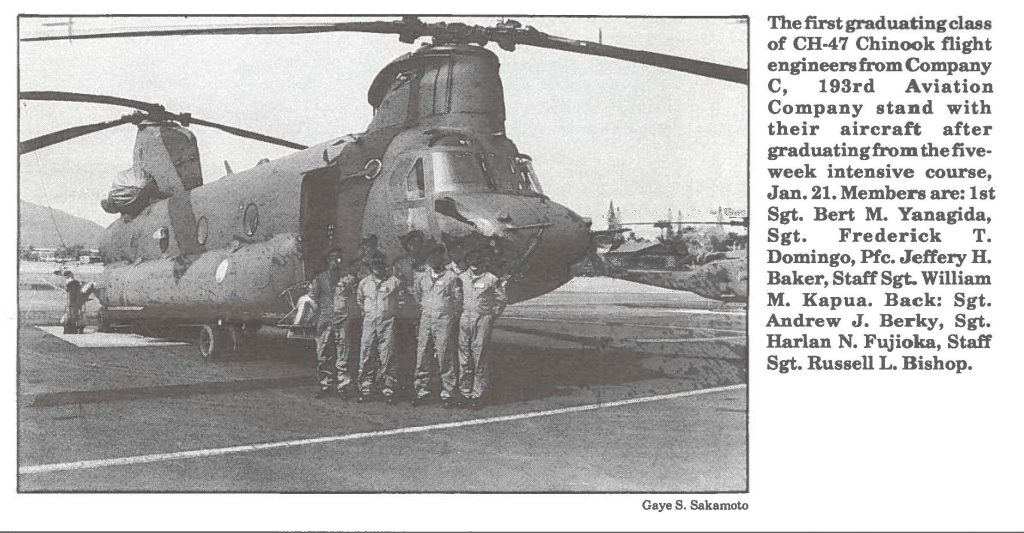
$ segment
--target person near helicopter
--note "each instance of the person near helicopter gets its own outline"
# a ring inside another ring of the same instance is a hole
[[[399,279],[406,290],[402,292],[395,324],[395,367],[399,378],[399,387],[402,389],[413,386],[417,346],[416,337],[417,327],[420,317],[419,302],[409,294],[412,290],[418,277],[425,269],[425,253],[427,249],[427,240],[420,230],[412,230],[400,239],[404,253],[395,258],[391,265],[391,271],[395,277]]]
[[[333,248],[325,256],[325,270],[317,275],[311,283],[310,293],[317,310],[316,335],[317,377],[319,387],[318,396],[323,397],[336,393],[344,397],[352,396],[354,392],[351,371],[351,346],[353,335],[353,326],[358,320],[358,310],[355,303],[356,279],[352,274],[344,272],[342,266],[343,262],[341,251]]]
[[[470,267],[459,276],[463,295],[463,303],[459,325],[458,345],[459,373],[459,383],[461,394],[465,401],[465,406],[471,409],[478,409],[486,398],[491,383],[489,372],[490,360],[488,347],[494,320],[503,313],[507,302],[505,281],[494,274],[486,270],[483,254],[476,250],[471,250],[466,255],[466,262]]]
[[[54,273],[61,273],[64,278],[64,288],[66,292],[66,299],[65,312],[61,320],[64,334],[80,334],[84,332],[85,323],[84,312],[84,306],[95,289],[94,283],[90,282],[83,285],[77,280],[69,269],[55,271]]]
[[[454,336],[453,320],[462,304],[462,291],[460,278],[446,266],[444,252],[439,248],[433,248],[426,257],[427,269],[418,274],[412,291],[421,311],[418,330],[414,387],[415,395],[412,401],[413,407],[428,402],[432,398],[433,368],[437,366],[440,385],[440,399],[443,407],[448,408],[454,406],[458,375],[453,359],[453,354],[449,347]]]
[[[399,311],[399,300],[404,289],[401,281],[388,271],[387,265],[383,257],[377,257],[370,262],[371,272],[359,282],[357,293],[357,301],[363,315],[360,349],[360,365],[358,375],[360,391],[359,401],[364,401],[379,392],[390,405],[396,402],[395,394],[398,381],[394,365],[395,335],[395,319]]]

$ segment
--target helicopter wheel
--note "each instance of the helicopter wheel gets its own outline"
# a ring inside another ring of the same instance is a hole
[[[200,355],[204,360],[209,361],[221,357],[224,353],[229,351],[229,346],[232,345],[230,336],[225,329],[215,325],[205,324],[200,327],[198,339],[198,346]]]

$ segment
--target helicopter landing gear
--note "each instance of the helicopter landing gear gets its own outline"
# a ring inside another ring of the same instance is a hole
[[[234,351],[230,347],[234,345],[228,329],[214,324],[204,324],[200,326],[198,338],[198,346],[200,355],[202,359],[208,361],[220,358],[226,354]]]

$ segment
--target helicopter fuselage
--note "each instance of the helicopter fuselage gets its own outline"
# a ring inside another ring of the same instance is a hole
[[[379,250],[392,260],[404,253],[401,238],[416,230],[432,241],[486,248],[493,267],[508,271],[510,301],[520,301],[550,292],[570,279],[569,266],[589,250],[589,222],[544,196],[530,161],[504,134],[504,103],[496,55],[476,45],[426,46],[387,65],[374,80],[368,96],[375,115],[365,133],[337,138],[194,188],[179,190],[131,215],[124,215],[105,230],[100,249],[106,266],[97,295],[115,321],[157,321],[181,323],[272,321],[292,308],[282,292],[308,280],[322,269],[324,253],[336,247],[347,261],[358,256],[360,238],[372,233],[379,239]]]

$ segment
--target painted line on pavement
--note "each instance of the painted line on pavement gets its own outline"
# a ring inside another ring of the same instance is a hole
[[[201,458],[253,452],[264,450],[330,443],[426,432],[437,430],[459,428],[597,410],[607,408],[695,396],[745,388],[746,384],[734,385],[591,404],[487,418],[472,419],[454,422],[330,436],[235,446],[90,460],[25,466],[18,469],[19,475],[80,470]]]
[[[745,333],[745,330],[713,328],[698,326],[682,326],[626,323],[578,320],[565,320],[546,318],[536,318],[512,316],[503,316],[498,320],[512,320],[527,321],[550,322],[587,325],[636,327],[640,328],[661,329],[686,330],[700,330],[717,331],[735,333]]]
[[[725,341],[740,340],[746,340],[747,336],[729,336],[727,337],[693,338],[662,338],[640,339],[632,339],[633,342],[640,343],[677,343],[700,342]]]

